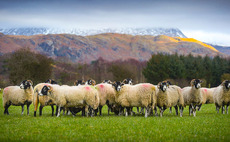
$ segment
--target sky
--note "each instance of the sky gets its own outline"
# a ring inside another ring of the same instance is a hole
[[[0,0],[0,28],[31,27],[67,28],[91,29],[112,28],[149,28],[153,27],[168,28],[179,28],[187,37],[196,39],[204,42],[226,46],[230,46],[230,0],[112,0],[38,0]]]

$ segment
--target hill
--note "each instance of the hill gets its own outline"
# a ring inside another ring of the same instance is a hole
[[[194,39],[185,38],[179,37],[171,37],[163,35],[155,36],[145,35],[147,36],[135,35],[120,34],[110,33],[101,34],[88,36],[80,36],[68,34],[59,34],[37,35],[30,36],[8,35],[0,34],[0,54],[4,54],[8,53],[13,52],[18,49],[25,47],[29,47],[32,51],[41,53],[46,55],[55,59],[60,57],[64,57],[69,59],[74,62],[90,63],[91,61],[96,60],[100,57],[104,58],[106,60],[111,61],[120,59],[124,60],[132,58],[137,60],[144,61],[150,59],[151,55],[159,53],[170,54],[176,54],[174,53],[185,55],[191,54],[196,56],[198,55],[203,56],[207,55],[211,57],[218,55],[225,57],[228,55],[221,53],[211,46]]]

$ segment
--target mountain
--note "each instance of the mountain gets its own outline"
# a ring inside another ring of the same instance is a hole
[[[142,61],[150,60],[152,54],[162,53],[165,54],[173,54],[186,55],[191,54],[196,56],[199,55],[203,56],[207,55],[211,57],[218,55],[225,57],[227,56],[225,54],[221,53],[211,46],[194,39],[188,38],[175,37],[171,37],[163,35],[155,36],[149,36],[133,35],[110,33],[102,34],[87,36],[79,36],[71,34],[59,34],[37,35],[30,36],[8,35],[0,34],[0,55],[12,52],[20,48],[29,47],[32,51],[41,53],[46,55],[55,59],[62,57],[67,58],[74,62],[89,63],[101,57],[109,61],[117,60],[120,59],[125,60],[130,58]]]
[[[225,54],[230,55],[230,47],[226,46],[223,46],[208,44],[218,50],[220,52]]]
[[[122,34],[139,35],[151,35],[153,36],[164,35],[172,37],[179,37],[186,38],[186,37],[179,29],[175,28],[119,28],[115,29],[107,28],[98,30],[94,29],[87,29],[89,30],[83,29],[71,29],[45,28],[19,28],[1,29],[0,27],[0,32],[6,35],[25,35],[29,36],[31,35],[46,34],[44,35],[51,34],[64,34],[62,33],[68,34],[72,34],[84,36],[101,34],[104,33],[118,33]]]

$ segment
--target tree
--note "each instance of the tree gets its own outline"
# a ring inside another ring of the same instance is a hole
[[[16,84],[22,81],[23,80],[29,79],[33,81],[35,85],[37,83],[43,82],[49,78],[50,78],[52,71],[52,67],[51,65],[53,61],[49,58],[43,55],[31,52],[29,48],[23,48],[13,53],[9,58],[7,62],[7,64],[9,71],[9,78],[11,83]]]

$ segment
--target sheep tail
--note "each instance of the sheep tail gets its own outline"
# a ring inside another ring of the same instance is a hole
[[[36,113],[38,106],[39,99],[38,96],[39,98],[38,93],[38,89],[36,88],[35,87],[33,99],[34,110],[34,114],[36,117]]]
[[[185,107],[184,102],[182,91],[182,89],[178,89],[179,98],[179,102],[181,106]]]

